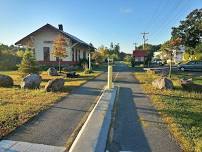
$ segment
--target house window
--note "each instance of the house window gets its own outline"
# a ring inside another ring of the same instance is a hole
[[[50,61],[50,48],[48,47],[43,47],[44,59],[44,61]]]

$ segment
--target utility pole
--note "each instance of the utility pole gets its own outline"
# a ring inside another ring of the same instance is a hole
[[[135,45],[135,49],[136,51],[136,47],[138,43],[137,44],[136,42],[132,44]]]
[[[146,35],[150,33],[148,32],[144,32],[140,34],[144,35],[143,36],[143,50],[145,50],[145,46],[147,40],[148,42],[148,39],[146,39]]]

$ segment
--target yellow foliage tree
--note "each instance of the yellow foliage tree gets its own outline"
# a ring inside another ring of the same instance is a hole
[[[54,57],[58,57],[59,61],[58,60],[59,64],[59,70],[61,73],[61,59],[67,57],[68,57],[68,53],[66,49],[66,48],[69,44],[69,41],[68,40],[63,37],[65,36],[59,35],[55,38],[55,39],[53,43],[53,48],[52,53]]]

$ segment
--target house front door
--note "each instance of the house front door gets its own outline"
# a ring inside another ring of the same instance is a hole
[[[50,48],[48,47],[44,47],[43,49],[44,57],[44,61],[50,61]]]

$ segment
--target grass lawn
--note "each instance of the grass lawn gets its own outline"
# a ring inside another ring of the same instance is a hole
[[[183,78],[187,78],[186,79],[192,78],[193,82],[197,84],[201,84],[202,86],[202,72],[173,72],[172,74],[173,78],[181,78],[179,79]]]
[[[142,85],[146,93],[150,95],[153,103],[158,110],[161,114],[165,122],[167,123],[170,130],[185,151],[198,151],[202,152],[202,93],[190,92],[184,91],[180,85],[179,78],[186,76],[190,78],[190,75],[184,75],[187,73],[183,73],[174,74],[172,78],[175,88],[174,90],[160,90],[153,88],[151,90],[151,82],[160,75],[143,72],[135,72],[135,75]],[[194,82],[201,84],[202,80],[201,76],[194,76]]]
[[[11,76],[14,80],[14,84],[15,86],[11,88],[4,88],[0,87],[0,139],[7,134],[13,130],[18,126],[22,124],[41,111],[48,108],[49,107],[53,104],[58,101],[63,97],[67,95],[74,87],[78,87],[84,83],[88,80],[100,74],[100,72],[95,72],[91,74],[88,74],[78,73],[82,76],[79,78],[65,78],[65,87],[63,91],[54,93],[52,92],[46,92],[44,91],[44,87],[47,82],[55,77],[47,75],[47,72],[43,72],[41,73],[42,79],[41,88],[37,90],[26,90],[20,89],[19,85],[21,81],[20,77],[16,71],[10,71],[6,72],[0,72],[0,74],[3,74]],[[63,77],[61,76],[55,76],[58,77]]]

